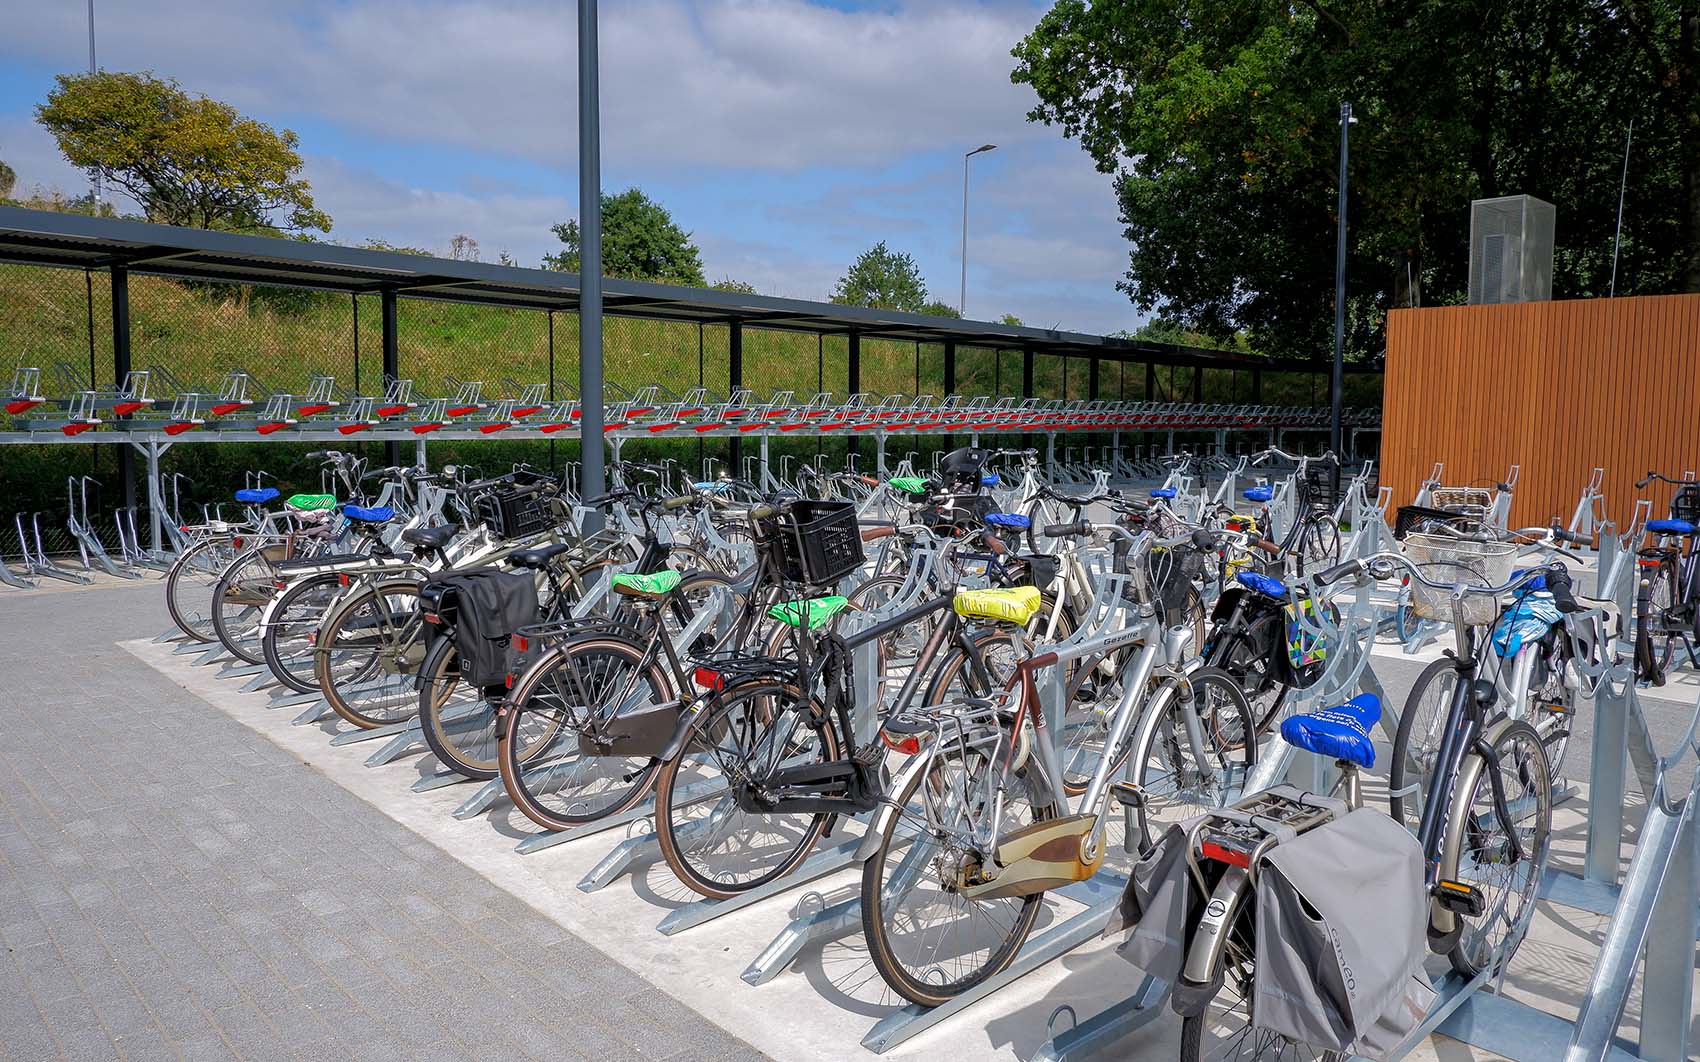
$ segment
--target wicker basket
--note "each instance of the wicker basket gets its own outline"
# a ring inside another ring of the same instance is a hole
[[[1458,513],[1485,514],[1493,503],[1493,493],[1487,489],[1468,487],[1434,487],[1430,493],[1430,502],[1435,508],[1447,510]]]
[[[1468,541],[1447,536],[1412,533],[1403,542],[1404,552],[1424,576],[1436,582],[1472,586],[1497,586],[1509,581],[1518,547],[1509,543]],[[1411,612],[1420,618],[1450,623],[1454,620],[1452,593],[1448,590],[1437,590],[1413,580],[1411,584]],[[1496,596],[1471,593],[1465,595],[1462,602],[1463,621],[1471,625],[1491,624],[1497,617],[1500,606]]]

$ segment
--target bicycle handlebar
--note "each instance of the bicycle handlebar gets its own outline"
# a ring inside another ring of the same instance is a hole
[[[1414,580],[1432,589],[1455,593],[1464,593],[1497,596],[1541,579],[1561,612],[1572,613],[1586,610],[1573,597],[1571,580],[1568,570],[1560,563],[1538,566],[1524,570],[1501,586],[1474,586],[1462,583],[1450,584],[1437,582],[1426,577],[1414,562],[1400,554],[1381,552],[1367,558],[1348,561],[1319,573],[1316,578],[1319,585],[1325,586],[1343,579],[1365,574],[1378,581],[1391,580],[1401,568]]]
[[[1656,480],[1679,486],[1697,482],[1693,480],[1680,480],[1669,477],[1655,471],[1649,470],[1647,476],[1635,483],[1636,489],[1643,489],[1651,482]]]

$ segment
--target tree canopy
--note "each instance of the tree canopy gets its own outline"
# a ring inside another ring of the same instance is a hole
[[[1617,293],[1700,291],[1700,65],[1696,0],[1427,0],[1391,6],[1366,0],[1060,0],[1016,48],[1013,80],[1031,85],[1040,99],[1029,118],[1059,125],[1114,181],[1131,261],[1121,286],[1140,309],[1225,341],[1242,331],[1260,350],[1311,355],[1326,349],[1331,334],[1340,102],[1350,100],[1360,121],[1351,133],[1348,286],[1349,348],[1370,355],[1382,349],[1384,312],[1389,306],[1463,301],[1466,281],[1470,200],[1525,192],[1558,205],[1554,296],[1605,295],[1609,282],[1619,178],[1628,123],[1635,122]]]
[[[61,152],[74,166],[99,172],[107,183],[123,189],[142,206],[149,220],[183,226],[240,230],[330,231],[331,218],[314,206],[309,183],[302,178],[297,135],[244,116],[227,104],[185,92],[175,80],[155,78],[151,73],[101,72],[59,76],[45,103],[36,108],[37,119],[54,136]]]
[[[928,293],[919,268],[910,254],[889,249],[885,241],[881,241],[858,257],[838,282],[830,297],[832,303],[915,312],[927,312]]]
[[[650,199],[635,186],[617,194],[604,193],[601,198],[603,275],[624,278],[700,287],[705,284],[698,248],[662,205]],[[560,254],[544,256],[543,267],[575,273],[580,269],[580,225],[576,218],[551,227],[566,248]]]
[[[14,169],[2,160],[0,160],[0,199],[10,198],[16,184],[16,174]]]

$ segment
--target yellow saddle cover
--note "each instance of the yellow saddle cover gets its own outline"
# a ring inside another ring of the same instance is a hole
[[[959,591],[953,599],[953,609],[960,617],[1025,625],[1039,609],[1041,602],[1041,591],[1035,587],[1025,587],[983,589]]]

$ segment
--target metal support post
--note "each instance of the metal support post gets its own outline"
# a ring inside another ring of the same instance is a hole
[[[386,288],[381,293],[381,331],[382,371],[387,380],[399,377],[397,298],[394,288]],[[385,460],[387,465],[394,466],[399,464],[399,444],[394,441],[385,441]]]
[[[115,264],[110,270],[115,386],[122,386],[131,370],[131,330],[127,267]],[[127,446],[119,445],[118,450],[118,474],[123,490],[123,506],[134,511],[137,503],[133,455]],[[153,515],[155,528],[154,549],[159,550],[159,513]],[[149,473],[157,477],[157,467]],[[120,420],[130,420],[128,414]]]
[[[728,322],[728,396],[735,394],[743,385],[743,343],[742,322],[735,319]],[[729,450],[730,468],[742,469],[743,446],[739,433],[734,433],[730,439]],[[765,483],[767,455],[766,450],[766,437],[763,433],[762,477],[756,481]]]
[[[602,229],[600,171],[599,84],[597,22],[597,0],[578,0],[578,64],[580,244],[580,311],[579,315],[580,371],[579,375],[581,464],[580,498],[591,498],[604,493],[604,395],[602,267]],[[585,532],[601,531],[604,521],[600,510],[590,510],[585,516]]]

